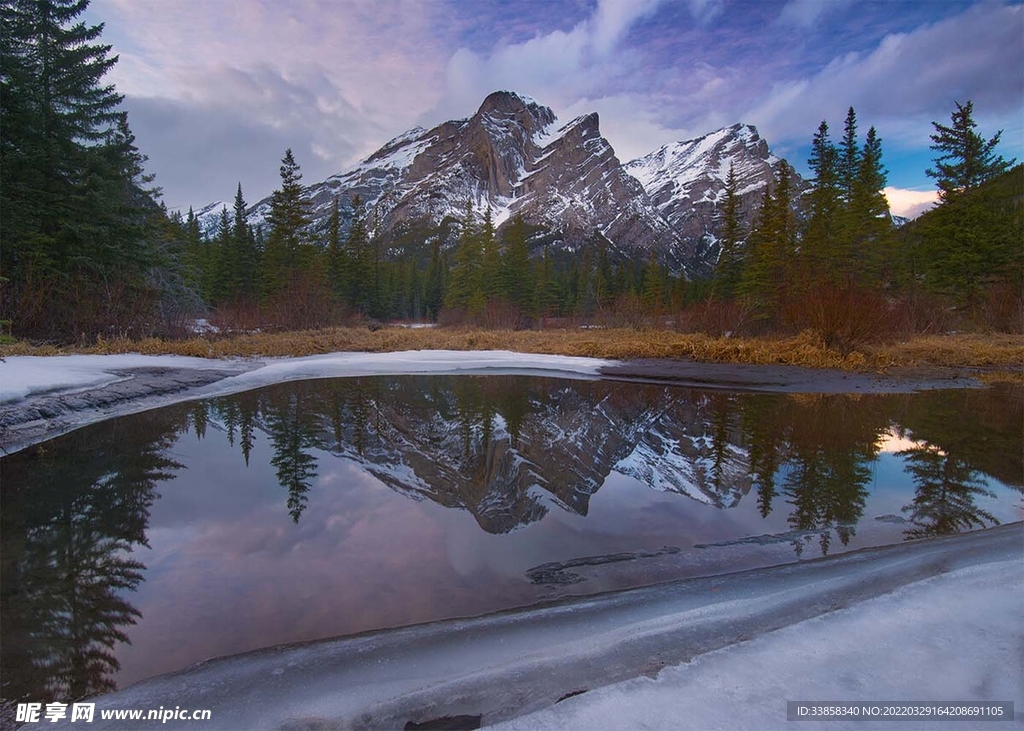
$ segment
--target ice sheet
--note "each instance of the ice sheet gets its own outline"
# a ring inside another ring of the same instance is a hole
[[[116,372],[136,368],[168,368],[213,369],[224,367],[224,361],[170,355],[154,356],[134,354],[112,355],[26,356],[10,356],[0,362],[0,403],[16,401],[33,394],[56,392],[67,393],[79,389],[100,387],[126,378]]]
[[[540,711],[489,727],[503,731],[550,729],[754,729],[788,728],[786,701],[949,701],[953,702],[1014,701],[1018,724],[1024,719],[1024,677],[1021,653],[1024,630],[1024,571],[1019,560],[963,569],[904,587],[892,594],[805,621],[758,638],[697,657],[688,663],[662,670],[655,678],[640,677],[573,697]],[[898,720],[862,722],[830,720],[819,727],[830,729],[928,729],[963,726],[964,722],[944,724]],[[797,728],[819,728],[813,723],[796,723]]]
[[[516,353],[509,351],[460,351],[426,350],[385,353],[339,353],[293,358],[256,359],[249,362],[263,366],[225,381],[208,389],[211,393],[236,392],[284,381],[318,378],[371,375],[438,374],[501,369],[569,375],[597,375],[598,369],[610,362],[591,358]],[[173,356],[154,356],[135,354],[110,355],[32,356],[11,356],[0,362],[0,402],[16,401],[32,394],[68,391],[102,386],[124,378],[116,372],[139,368],[218,369],[228,367],[239,361]]]

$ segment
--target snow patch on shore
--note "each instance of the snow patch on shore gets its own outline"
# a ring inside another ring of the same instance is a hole
[[[617,729],[686,728],[719,729],[788,728],[786,701],[948,701],[960,704],[1014,700],[1017,725],[1024,715],[1024,667],[1020,656],[1024,635],[1024,577],[1019,560],[965,568],[903,587],[893,593],[805,621],[726,648],[698,656],[689,663],[663,669],[655,678],[640,677],[574,696],[545,709],[488,727],[505,731],[557,729]],[[831,730],[938,728],[934,720],[854,722],[831,719],[820,727]]]
[[[130,377],[123,372],[143,368],[198,369],[216,370],[236,368],[246,371],[200,389],[168,397],[165,403],[201,397],[235,393],[280,382],[322,378],[380,375],[513,373],[567,377],[597,377],[600,368],[612,362],[589,358],[516,353],[509,351],[461,351],[426,350],[386,353],[334,353],[307,357],[240,360],[130,354],[51,356],[13,356],[0,363],[0,403],[14,402],[32,395],[48,393],[68,393],[105,386]]]
[[[138,368],[163,368],[218,369],[224,367],[224,361],[171,355],[157,356],[134,354],[112,355],[22,356],[9,356],[0,363],[0,403],[17,401],[32,395],[48,393],[72,393],[93,388],[98,388],[130,378],[120,372]]]

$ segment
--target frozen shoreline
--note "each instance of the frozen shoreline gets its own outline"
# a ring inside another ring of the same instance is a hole
[[[91,423],[189,400],[232,394],[287,381],[340,377],[430,374],[516,374],[556,376],[562,378],[597,378],[601,368],[610,365],[611,361],[563,356],[523,354],[506,351],[432,351],[384,353],[337,353],[297,358],[247,359],[206,359],[177,356],[114,355],[30,356],[8,357],[0,366],[0,451],[9,454]]]
[[[519,353],[508,351],[455,351],[429,350],[382,353],[347,352],[295,358],[242,359],[207,359],[178,356],[115,355],[11,356],[0,364],[0,452],[9,454],[91,423],[188,400],[232,394],[281,382],[307,379],[380,375],[444,374],[516,374],[554,376],[562,378],[611,378],[692,387],[800,393],[903,393],[924,389],[978,386],[974,380],[957,376],[893,377],[794,367],[695,363],[675,360],[610,361],[590,358]]]
[[[787,728],[785,701],[1015,701],[1016,725],[1023,721],[1021,630],[1024,625],[1024,572],[1021,523],[973,533],[865,550],[798,564],[674,582],[469,619],[438,622],[215,659],[97,698],[96,728],[120,727],[98,720],[103,709],[187,708],[212,710],[210,729],[300,729],[397,728],[447,717],[461,717],[515,729],[609,728],[693,728]],[[870,728],[935,728],[933,723],[872,723]],[[130,727],[187,728],[196,724],[153,721]],[[837,721],[820,726],[811,722],[803,728],[861,728]]]

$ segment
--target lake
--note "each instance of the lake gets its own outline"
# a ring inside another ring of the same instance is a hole
[[[89,426],[0,460],[2,512],[2,697],[10,702],[78,699],[211,658],[277,645],[511,608],[564,597],[810,559],[860,548],[970,530],[1022,519],[1024,389],[1017,387],[926,392],[910,395],[789,395],[744,393],[598,380],[466,375],[350,378],[287,383],[226,397],[184,403]]]

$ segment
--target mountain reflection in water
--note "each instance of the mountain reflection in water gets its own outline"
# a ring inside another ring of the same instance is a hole
[[[217,399],[183,404],[97,424],[2,459],[1,698],[7,702],[74,700],[205,658],[275,644],[515,606],[549,596],[553,586],[579,585],[592,592],[708,570],[701,556],[771,546],[789,546],[789,560],[882,542],[958,532],[1020,518],[1022,392],[1011,388],[878,396],[744,394],[602,381],[571,381],[513,376],[432,376],[325,380],[291,383]],[[491,537],[473,536],[464,522],[429,505],[463,509]],[[633,570],[587,583],[580,571],[624,566]],[[898,477],[878,477],[884,449],[899,463]],[[640,569],[649,561],[664,561],[657,573]],[[583,522],[600,498],[607,507]],[[858,529],[873,534],[856,545]]]

